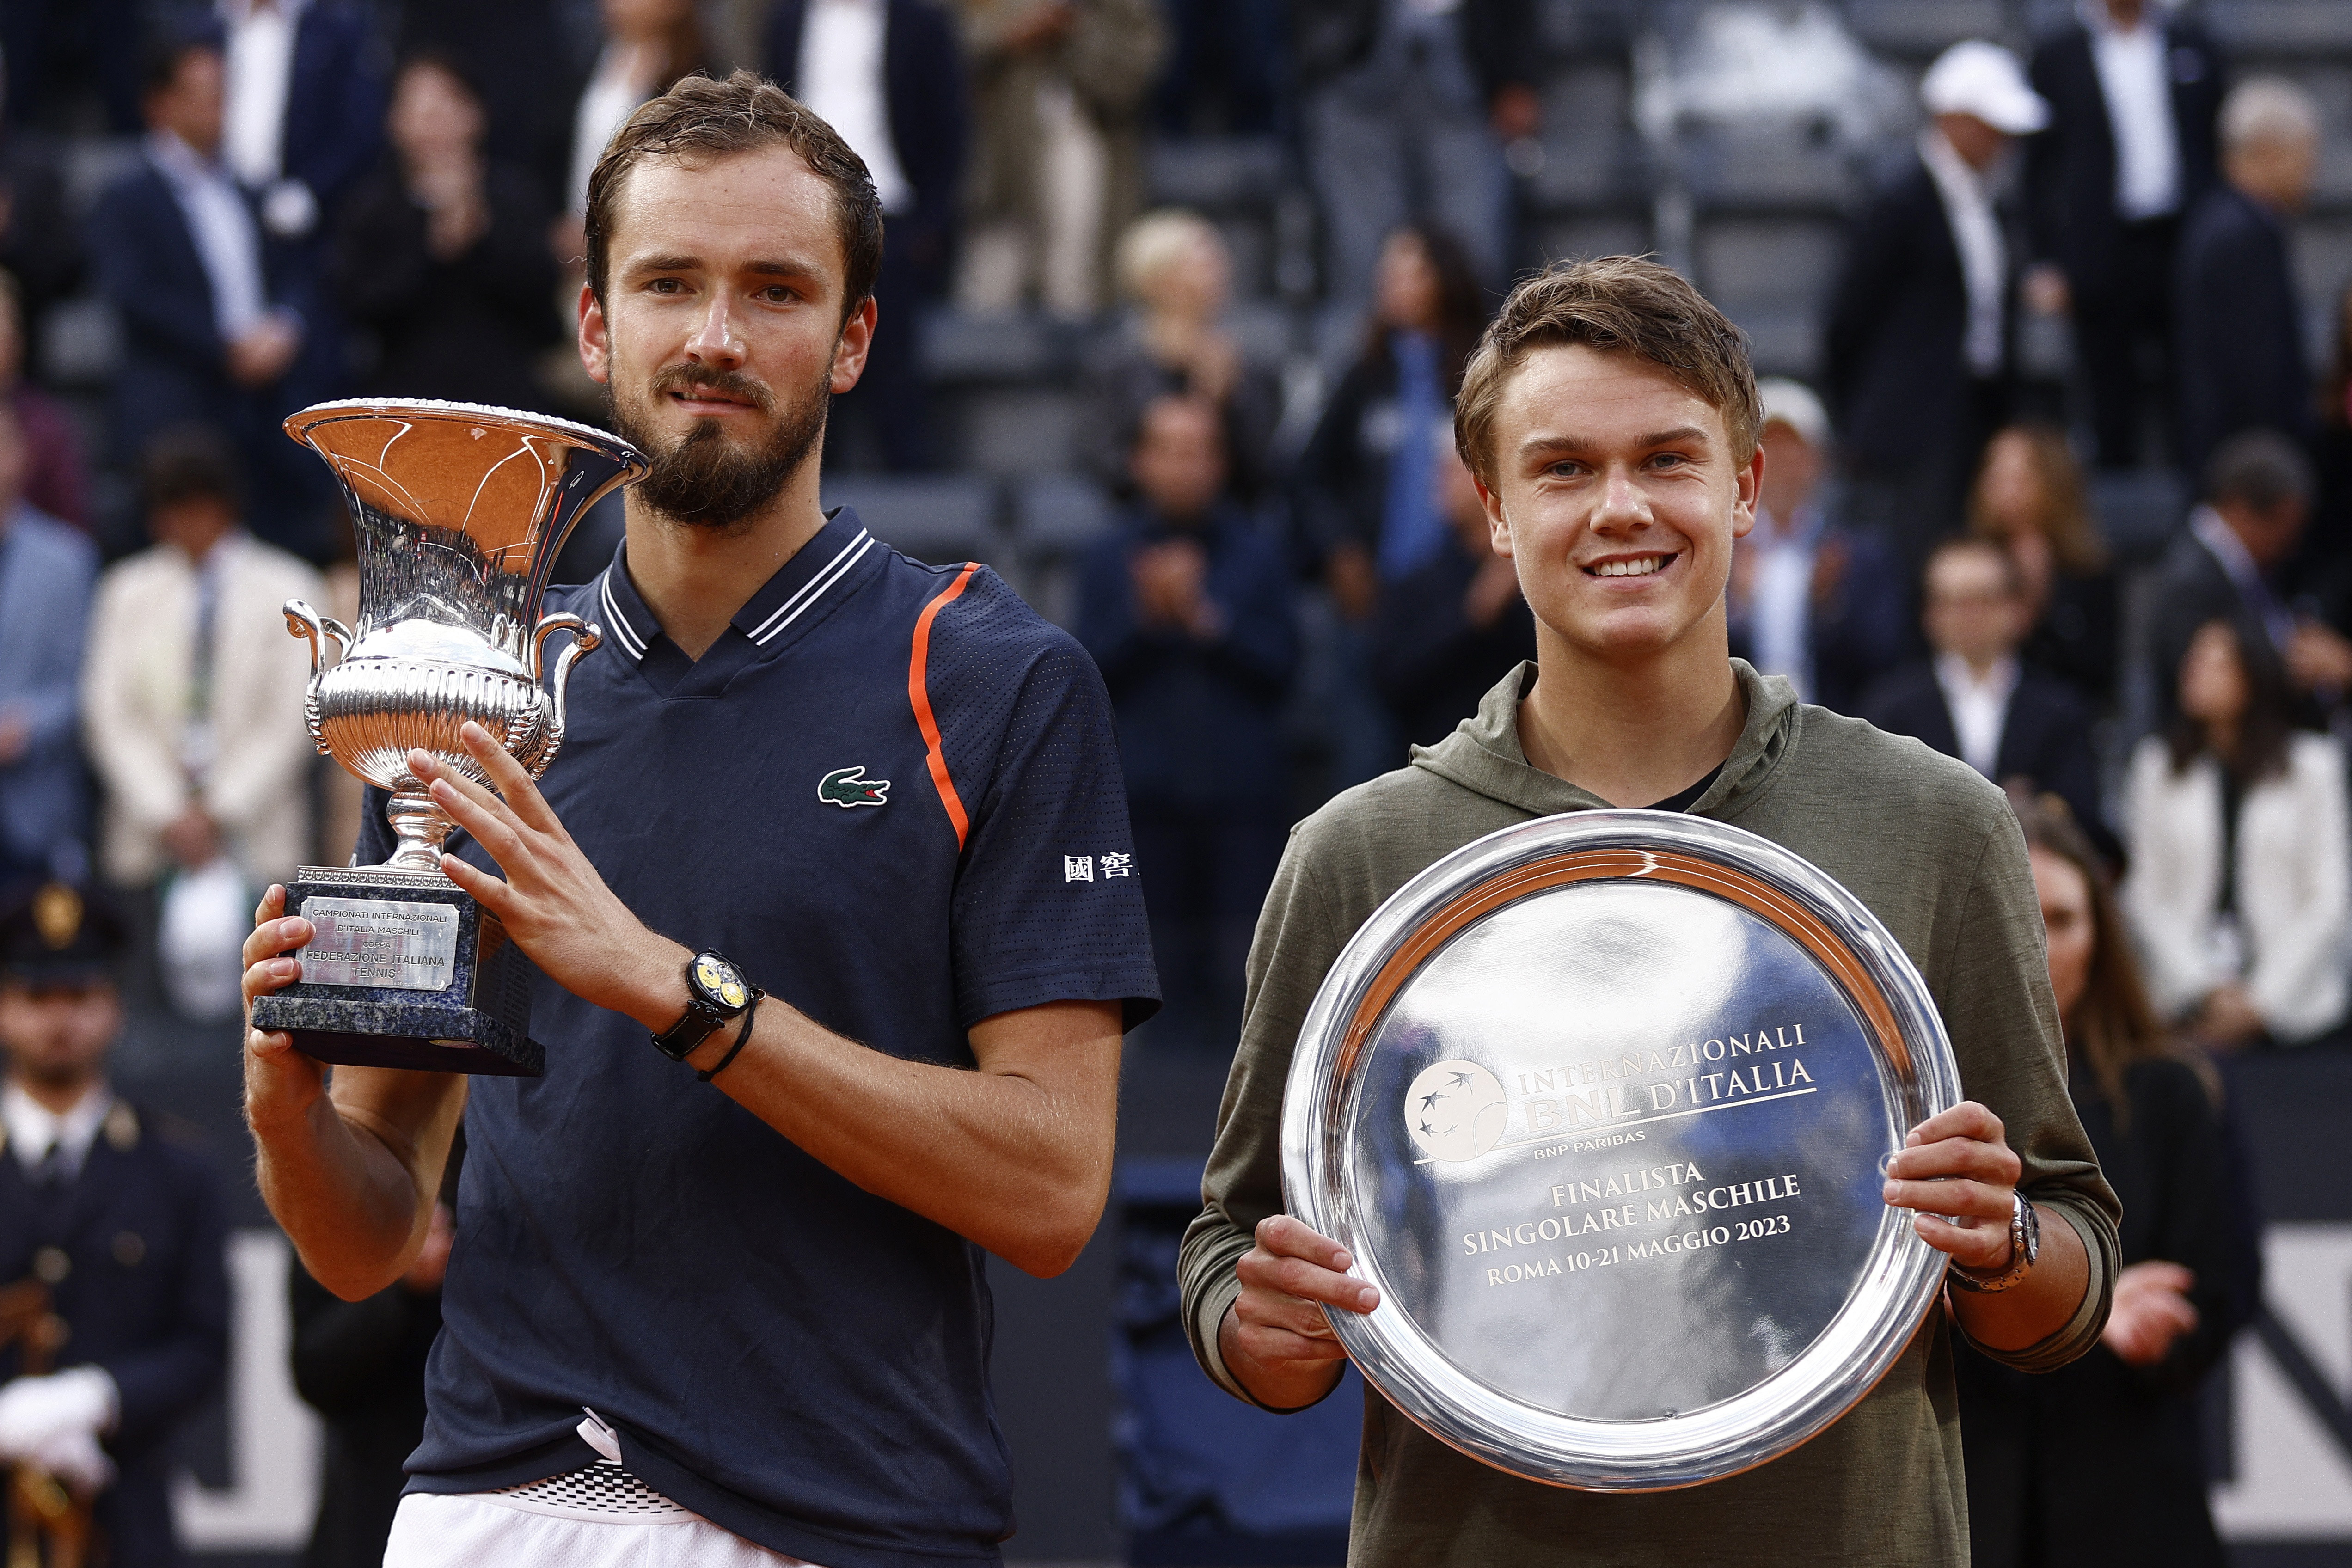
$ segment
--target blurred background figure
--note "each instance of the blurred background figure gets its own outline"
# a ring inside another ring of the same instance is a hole
[[[224,55],[224,109],[221,162],[245,192],[259,220],[268,274],[277,295],[301,313],[305,327],[300,352],[289,374],[288,403],[299,407],[344,390],[343,330],[324,279],[332,214],[380,154],[386,92],[383,50],[373,20],[353,0],[215,0]]]
[[[1251,353],[1224,323],[1231,295],[1231,254],[1214,224],[1186,209],[1162,209],[1138,219],[1120,238],[1116,256],[1118,289],[1134,309],[1090,349],[1080,377],[1081,450],[1100,477],[1117,489],[1127,484],[1128,434],[1134,430],[1144,408],[1160,397],[1181,394],[1218,410],[1229,462],[1229,489],[1247,503],[1264,499],[1272,480],[1274,440],[1281,412],[1280,388],[1274,366]]]
[[[973,159],[967,192],[965,241],[956,297],[966,310],[992,313],[1014,310],[1033,298],[1052,314],[1072,321],[1090,320],[1106,300],[1110,243],[1143,207],[1142,136],[1150,93],[1166,47],[1166,23],[1153,0],[961,0],[963,33],[972,86]]]
[[[692,0],[600,0],[597,7],[601,34],[591,65],[552,104],[553,117],[541,137],[542,171],[562,216],[552,234],[558,263],[575,266],[584,253],[583,226],[590,176],[612,134],[637,108],[685,74],[706,64],[706,45]],[[501,71],[512,62],[497,61]]]
[[[1410,745],[1433,745],[1475,711],[1488,691],[1523,661],[1536,658],[1534,617],[1520,593],[1515,563],[1493,549],[1492,528],[1470,471],[1449,439],[1434,460],[1438,509],[1450,531],[1437,553],[1423,565],[1381,591],[1371,647],[1371,676],[1395,722],[1396,731]]]
[[[2312,380],[2303,345],[2300,308],[2283,223],[2306,205],[2315,174],[2321,137],[2318,108],[2304,89],[2282,78],[2256,78],[2239,84],[2223,102],[2219,124],[2224,180],[2207,192],[2190,211],[2181,237],[2178,284],[2178,366],[2184,463],[2193,470],[2206,463],[2227,437],[2264,427],[2299,437],[2309,434]]]
[[[216,0],[224,35],[225,111],[222,160],[254,199],[268,240],[285,248],[295,268],[314,279],[326,216],[376,160],[383,142],[385,90],[380,47],[367,15],[344,0]]]
[[[2091,512],[2081,469],[2063,430],[2042,422],[2003,427],[1988,445],[1970,495],[1966,520],[1970,534],[1997,542],[2009,552],[2022,583],[2032,628],[2021,654],[2024,660],[2068,682],[2097,710],[2105,710],[2115,702],[2120,629],[2116,574]]]
[[[44,1468],[80,1499],[94,1499],[95,1563],[175,1567],[185,1561],[175,1533],[170,1493],[182,1427],[224,1379],[230,1317],[222,1195],[210,1162],[191,1147],[181,1126],[114,1094],[106,1064],[124,1024],[118,986],[126,944],[125,922],[100,889],[47,881],[0,911],[0,1044],[8,1066],[0,1108],[7,1151],[0,1162],[0,1282],[39,1281],[68,1333],[47,1375],[26,1375],[21,1343],[0,1350],[0,1461]]]
[[[2168,456],[2177,441],[2172,361],[2175,270],[2180,216],[2217,179],[2216,119],[2223,85],[2221,58],[2197,17],[2168,12],[2159,0],[2088,0],[2073,21],[2037,46],[2031,66],[2032,85],[2052,108],[2051,123],[2026,142],[2027,215],[2032,267],[2025,278],[2027,302],[2046,314],[2069,313],[2098,465],[2116,469]]]
[[[2247,657],[2268,667],[2293,689],[2306,718],[2335,705],[2352,684],[2352,642],[2315,617],[2290,608],[2278,569],[2294,555],[2308,519],[2315,486],[2311,463],[2300,447],[2273,431],[2244,431],[2217,449],[2207,468],[2206,502],[2192,511],[2187,528],[2175,537],[2155,575],[2149,638],[2159,726],[2175,714],[2177,682],[2191,638],[2207,621],[2225,617],[2242,627]]]
[[[2197,1394],[2260,1294],[2260,1255],[2239,1220],[2242,1194],[2210,1068],[2178,1048],[2143,990],[2130,941],[2103,865],[2059,802],[2028,796],[2016,799],[2044,920],[2051,982],[2067,1051],[2070,1093],[2105,1173],[2125,1205],[2114,1305],[2100,1343],[2079,1362],[2043,1376],[2002,1368],[1958,1341],[1955,1348],[1974,1562],[1984,1568],[2052,1564],[2221,1568],[2225,1562],[2206,1501]]]
[[[1789,677],[1801,700],[1854,713],[1865,688],[1901,660],[1910,645],[1906,587],[1886,547],[1875,538],[1834,525],[1821,502],[1832,443],[1828,414],[1809,386],[1786,378],[1766,378],[1758,385],[1764,416],[1762,444],[1767,461],[1754,529],[1736,545],[1727,608],[1732,651],[1764,673]]]
[[[19,371],[39,361],[52,309],[82,287],[87,259],[79,225],[75,219],[58,152],[52,144],[0,121],[0,268],[15,280],[17,329],[22,340],[17,351]],[[12,16],[32,5],[10,6],[1,16]]]
[[[1356,0],[1300,0],[1293,8],[1295,57],[1309,163],[1326,224],[1327,291],[1339,314],[1360,310],[1377,257],[1391,233],[1412,223],[1439,226],[1457,238],[1481,287],[1498,289],[1508,273],[1509,179],[1504,148],[1534,137],[1541,120],[1541,100],[1528,70],[1533,46],[1534,7],[1525,0],[1459,0],[1454,4],[1369,5]]]
[[[137,0],[14,0],[0,11],[0,53],[5,53],[7,119],[12,127],[50,127],[85,107],[72,102],[77,89],[92,89],[102,129],[117,135],[135,134],[140,128],[140,61],[125,40],[134,39],[145,7]]]
[[[331,289],[343,314],[373,337],[374,363],[357,374],[356,386],[367,395],[454,399],[529,409],[542,405],[535,362],[559,337],[559,320],[551,306],[559,273],[545,243],[550,214],[526,171],[485,158],[486,115],[480,95],[453,58],[421,52],[405,59],[395,76],[389,117],[390,157],[362,182],[341,214],[329,263]]]
[[[1154,952],[1169,1000],[1160,1031],[1189,1046],[1225,1052],[1238,1037],[1244,958],[1290,822],[1287,766],[1278,718],[1297,653],[1287,571],[1279,548],[1226,495],[1221,419],[1211,405],[1172,395],[1146,407],[1130,458],[1137,501],[1117,531],[1097,542],[1083,563],[1077,634],[1101,670],[1114,704],[1139,869],[1149,879]]]
[[[300,498],[316,492],[321,480],[296,467],[295,458],[320,466],[288,443],[276,422],[293,408],[285,383],[304,346],[305,322],[270,284],[260,227],[240,187],[219,159],[223,132],[223,58],[216,45],[182,34],[163,36],[149,51],[144,103],[149,131],[139,163],[104,194],[91,220],[90,244],[100,289],[123,325],[123,363],[114,387],[112,426],[118,460],[133,460],[161,429],[190,420],[214,421],[228,432],[256,485],[255,524],[263,536],[298,552],[314,548]]]
[[[21,488],[22,500],[46,514],[88,531],[90,525],[89,481],[80,434],[70,417],[54,398],[24,378],[26,340],[21,296],[15,279],[0,270],[0,395],[14,414],[22,439],[26,469]]]
[[[99,567],[99,552],[86,535],[40,510],[23,497],[31,461],[26,436],[15,415],[0,405],[0,900],[19,894],[26,881],[54,875],[80,876],[84,856],[87,785],[77,741],[80,707],[79,687],[90,602]]]
[[[1919,135],[1917,156],[1874,196],[1853,223],[1828,306],[1823,364],[1852,494],[1849,523],[1878,532],[1914,567],[1935,541],[1957,526],[1964,491],[1984,443],[2007,415],[2013,386],[2015,226],[1998,186],[2013,139],[2042,129],[2050,112],[2007,49],[1972,39],[1951,47],[1928,69],[1919,94],[1932,122]]]
[[[2240,619],[2216,618],[2197,628],[2181,660],[2177,713],[2164,732],[2141,741],[2130,759],[2124,812],[2132,867],[2121,894],[2148,963],[2148,986],[2162,1014],[2211,1048],[2231,1049],[2267,1040],[2294,1045],[2326,1033],[2342,1022],[2347,1005],[2346,940],[2352,928],[2352,832],[2347,832],[2346,758],[2335,738],[2291,728],[2291,700],[2275,660],[2257,655],[2261,633]]]
[[[1391,234],[1381,248],[1363,348],[1333,390],[1298,464],[1299,531],[1319,564],[1336,616],[1330,689],[1315,703],[1332,723],[1328,791],[1335,792],[1402,763],[1403,752],[1370,685],[1369,638],[1382,584],[1402,582],[1439,555],[1452,531],[1435,500],[1437,458],[1451,442],[1453,397],[1485,318],[1482,293],[1467,254],[1449,234],[1434,227],[1410,225]]]
[[[425,1417],[424,1385],[426,1358],[441,1322],[440,1293],[455,1234],[451,1204],[463,1150],[454,1155],[423,1247],[402,1279],[372,1297],[349,1303],[330,1293],[296,1260],[289,1269],[289,1303],[294,1334],[290,1358],[296,1390],[324,1421],[326,1439],[317,1515],[299,1568],[380,1568],[405,1479],[404,1461],[422,1438]]]
[[[252,536],[244,524],[241,488],[229,450],[209,429],[184,426],[157,437],[142,468],[152,547],[109,568],[98,589],[82,690],[85,742],[103,788],[106,813],[100,860],[107,877],[124,889],[156,889],[167,985],[184,1012],[236,1014],[236,952],[259,889],[289,876],[310,845],[308,771],[313,753],[303,718],[309,668],[302,645],[285,635],[281,606],[290,596],[319,602],[325,584],[308,564]],[[209,988],[218,970],[202,962],[215,945],[225,950],[230,982],[225,997]],[[203,975],[181,985],[175,957]]]
[[[2064,801],[2074,818],[2105,850],[2113,847],[2099,810],[2099,780],[2089,742],[2090,712],[2080,694],[2060,679],[2024,662],[2020,656],[2031,626],[2031,606],[2020,569],[2000,543],[1965,534],[1935,547],[1925,573],[1923,623],[1933,659],[1888,675],[1864,696],[1860,716],[1891,733],[1912,735],[1999,783],[2020,781],[2030,793],[2052,793]]]
[[[2288,572],[2333,626],[2352,625],[2352,282],[2338,289],[2329,319],[2326,369],[2319,386],[2312,452],[2315,461],[2315,499],[2313,516]]]
[[[1289,15],[1285,0],[1168,0],[1164,7],[1171,31],[1170,52],[1153,102],[1153,125],[1160,136],[1179,140],[1201,134],[1262,136],[1286,131],[1290,116],[1287,76]]]
[[[857,387],[835,399],[827,436],[829,463],[861,438],[877,449],[884,467],[900,471],[929,468],[937,464],[920,353],[921,318],[948,290],[970,130],[969,93],[953,23],[935,0],[779,0],[768,24],[767,54],[772,76],[841,133],[868,165],[884,211],[887,234],[875,298],[884,328],[877,334]]]

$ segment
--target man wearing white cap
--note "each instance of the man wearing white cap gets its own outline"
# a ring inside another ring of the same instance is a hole
[[[2030,87],[2015,57],[1997,45],[1973,40],[1952,46],[1927,70],[1920,93],[1933,121],[1920,135],[1916,162],[1874,196],[1851,230],[1845,261],[1831,301],[1825,359],[1828,384],[1854,491],[1856,521],[1884,530],[1915,563],[1931,541],[1955,525],[1967,479],[1984,441],[2008,409],[2014,254],[1993,187],[2012,140],[2046,125],[2048,106]]]

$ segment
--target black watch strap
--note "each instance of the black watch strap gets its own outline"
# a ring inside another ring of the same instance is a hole
[[[688,1013],[668,1030],[651,1037],[655,1047],[673,1060],[683,1061],[725,1023],[725,1017],[715,1013],[706,1011],[690,1002]]]

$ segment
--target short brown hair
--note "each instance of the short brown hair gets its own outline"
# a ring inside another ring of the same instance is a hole
[[[1601,352],[1626,353],[1658,367],[1723,415],[1736,459],[1746,462],[1760,441],[1762,413],[1746,336],[1677,272],[1648,258],[1617,256],[1559,263],[1519,282],[1484,332],[1465,371],[1455,411],[1456,446],[1465,462],[1486,483],[1494,479],[1488,447],[1496,409],[1511,374],[1533,349],[1580,343]]]
[[[845,261],[843,321],[871,295],[878,271],[883,241],[882,210],[866,165],[832,127],[772,81],[740,68],[722,81],[698,73],[682,78],[667,92],[646,102],[614,133],[590,176],[584,221],[586,277],[600,308],[605,304],[614,211],[625,176],[639,163],[656,157],[718,158],[773,146],[788,147],[832,187]]]

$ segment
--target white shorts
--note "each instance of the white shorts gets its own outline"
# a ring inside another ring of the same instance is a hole
[[[456,1495],[407,1494],[400,1501],[384,1557],[384,1568],[815,1568],[812,1565],[759,1546],[663,1498],[614,1466],[614,1482],[597,1473],[598,1485],[580,1485],[580,1473],[505,1491]]]

